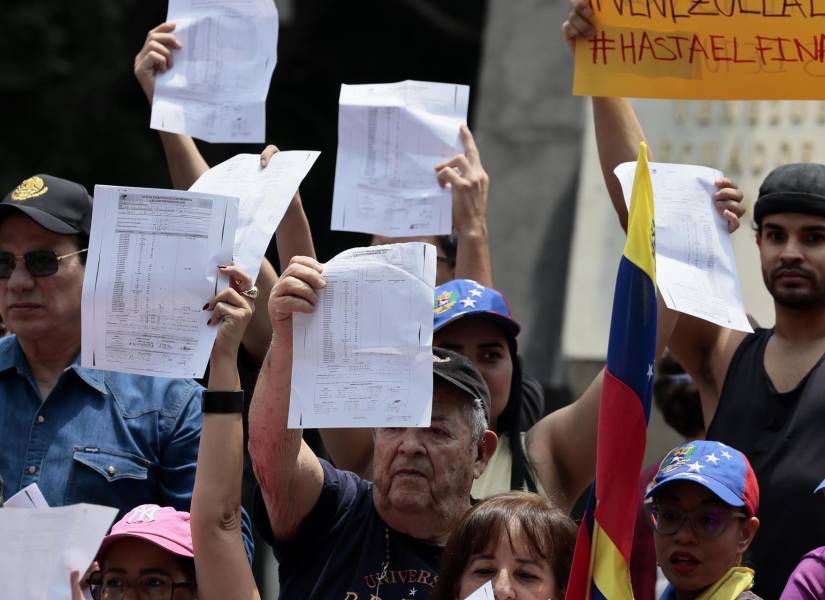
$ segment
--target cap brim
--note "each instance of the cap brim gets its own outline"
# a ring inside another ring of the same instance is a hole
[[[20,205],[15,205],[8,203],[0,203],[0,217],[1,217],[13,212],[20,212],[33,220],[38,224],[46,229],[55,233],[69,235],[82,233],[81,231],[68,225],[47,212],[41,210],[30,206]]]
[[[110,534],[104,538],[95,558],[99,560],[111,544],[125,538],[132,538],[144,540],[156,545],[167,551],[179,556],[187,558],[192,558],[193,554],[189,549],[167,538],[146,532],[125,532],[127,533]]]
[[[462,391],[468,395],[472,398],[478,398],[478,396],[473,390],[456,379],[437,370],[433,369],[434,376],[438,377]]]
[[[466,318],[477,318],[489,320],[500,326],[504,330],[507,337],[515,339],[520,332],[520,326],[516,321],[505,316],[497,312],[491,311],[480,310],[478,311],[467,311],[459,313],[453,316],[439,325],[433,332],[437,332],[446,326],[458,320]]]
[[[706,488],[718,497],[725,503],[731,506],[740,507],[745,507],[745,502],[726,486],[712,478],[706,475],[699,475],[695,473],[682,472],[669,477],[665,480],[655,485],[646,493],[645,497],[649,498],[665,486],[676,481],[686,481],[691,482]]]
[[[824,491],[825,491],[825,480],[823,480],[815,490],[814,493],[818,493]]]

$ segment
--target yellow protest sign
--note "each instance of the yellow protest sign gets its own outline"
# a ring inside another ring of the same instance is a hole
[[[700,99],[825,99],[825,0],[590,0],[597,34],[592,40],[577,39],[574,90],[576,95]]]

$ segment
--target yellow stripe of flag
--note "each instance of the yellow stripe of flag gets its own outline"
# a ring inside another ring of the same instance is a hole
[[[641,142],[632,191],[626,243],[624,250],[624,256],[647,274],[655,286],[655,236],[653,194],[652,183],[648,165],[647,146],[645,142]]]
[[[633,600],[633,594],[629,571],[629,566],[625,561],[621,553],[607,534],[599,525],[597,520],[594,520],[593,542],[592,546],[593,550],[593,583],[607,600]]]

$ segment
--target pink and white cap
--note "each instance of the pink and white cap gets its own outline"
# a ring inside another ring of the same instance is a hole
[[[193,547],[190,524],[190,513],[178,511],[172,507],[163,507],[153,504],[144,504],[134,508],[113,526],[109,535],[104,538],[98,552],[98,558],[102,557],[106,550],[113,542],[126,538],[136,538],[148,541],[176,555],[189,558],[193,557]]]

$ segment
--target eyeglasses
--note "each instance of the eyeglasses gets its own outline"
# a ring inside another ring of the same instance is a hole
[[[90,587],[91,594],[94,600],[123,600],[130,590],[136,590],[138,600],[192,600],[194,596],[195,585],[188,581],[174,582],[169,574],[161,573],[150,573],[142,575],[135,582],[125,577],[124,573],[109,571],[97,571],[90,576],[87,581]]]
[[[688,519],[693,531],[698,537],[709,539],[717,537],[723,533],[733,518],[747,518],[744,513],[722,507],[712,506],[704,507],[688,512],[664,505],[654,504],[648,505],[647,509],[651,519],[653,529],[657,532],[664,535],[674,535],[678,531]]]
[[[48,250],[36,250],[27,252],[23,255],[17,255],[11,252],[5,251],[0,251],[0,279],[9,279],[14,271],[17,259],[23,259],[27,270],[32,277],[44,277],[52,275],[56,273],[58,269],[60,261],[66,258],[87,252],[88,249],[83,249],[67,254],[58,256],[54,251]]]

